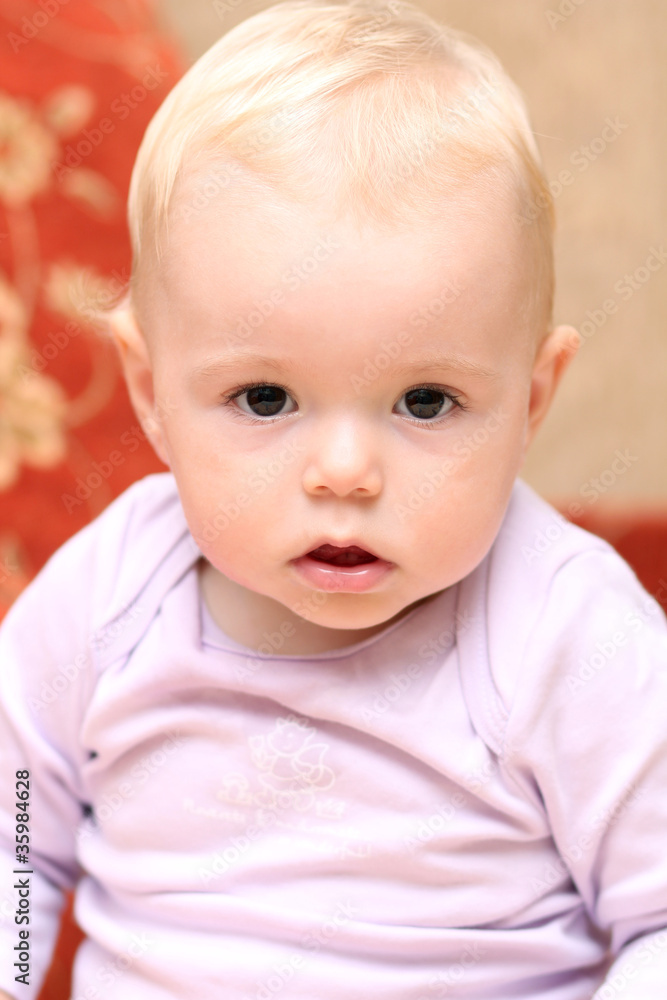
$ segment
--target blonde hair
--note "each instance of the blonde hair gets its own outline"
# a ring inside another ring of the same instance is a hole
[[[133,285],[150,234],[159,262],[177,182],[192,168],[207,167],[212,171],[194,198],[179,207],[181,212],[198,211],[243,168],[300,204],[327,203],[361,221],[388,228],[427,218],[437,226],[436,199],[472,177],[484,178],[499,190],[515,192],[514,224],[531,243],[532,286],[523,312],[534,313],[543,334],[550,323],[553,297],[553,204],[521,93],[493,54],[476,41],[440,23],[405,0],[285,0],[246,19],[218,40],[189,70],[168,95],[148,126],[136,159],[130,186],[128,213],[133,252]]]

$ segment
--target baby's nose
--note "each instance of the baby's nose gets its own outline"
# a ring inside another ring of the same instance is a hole
[[[331,492],[339,496],[376,496],[382,488],[381,455],[376,438],[368,429],[364,429],[359,422],[349,417],[325,421],[314,434],[304,466],[303,485],[307,492],[316,494]]]

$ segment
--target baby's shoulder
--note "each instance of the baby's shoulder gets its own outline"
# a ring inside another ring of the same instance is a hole
[[[563,588],[572,595],[571,610],[581,613],[592,598],[598,605],[603,594],[608,601],[613,593],[623,596],[640,593],[643,589],[631,567],[607,541],[571,522],[523,481],[517,480],[502,526],[490,552],[487,578],[491,610],[500,609],[502,614],[524,622],[523,632],[530,629],[536,620],[553,611],[554,597]],[[564,612],[565,608],[561,601],[556,610]]]
[[[99,627],[133,601],[176,543],[189,534],[173,476],[169,473],[158,473],[147,476],[131,485],[91,522],[75,534],[56,550],[12,607],[7,617],[8,624],[20,616],[24,618],[39,616],[46,632],[50,621],[55,629],[89,639]]]
[[[667,623],[657,599],[643,588],[632,569],[608,542],[573,524],[523,482],[518,479],[498,535],[483,565],[464,583],[462,603],[474,625],[461,641],[471,700],[491,707],[489,729],[496,743],[517,702],[536,692],[553,690],[553,686],[571,685],[585,664],[612,660],[612,644],[618,665],[632,657],[635,664],[641,659],[657,664],[667,652]],[[598,645],[609,655],[599,654]]]
[[[96,619],[107,617],[136,598],[162,564],[169,552],[189,533],[173,474],[166,472],[149,475],[133,484],[111,503],[91,525],[91,539],[95,552],[95,565],[91,567],[91,576],[96,588]]]
[[[172,474],[151,475],[133,484],[90,523],[61,545],[14,603],[0,626],[0,660],[3,664],[0,693],[7,700],[27,704],[51,739],[63,746],[79,731],[80,722],[100,676],[116,652],[118,641],[131,643],[135,632],[146,626],[136,609],[147,593],[157,593],[178,572],[172,553],[178,553],[180,571],[197,557],[198,549],[189,533]],[[73,744],[69,750],[75,759],[78,752]]]

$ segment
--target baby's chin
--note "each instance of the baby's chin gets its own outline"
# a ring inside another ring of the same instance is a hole
[[[315,630],[320,630],[332,636],[337,633],[349,644],[378,633],[406,617],[416,608],[436,599],[443,590],[420,597],[412,602],[398,602],[398,607],[387,607],[387,601],[372,600],[373,595],[367,594],[360,600],[360,595],[340,594],[314,594],[313,599],[298,603],[287,610],[294,610],[301,622],[301,628],[305,631],[309,625]]]

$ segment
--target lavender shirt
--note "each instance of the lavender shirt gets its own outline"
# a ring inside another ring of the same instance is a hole
[[[76,960],[71,1000],[434,1000],[438,998],[580,1000],[591,997],[651,1000],[667,996],[667,703],[667,623],[658,604],[608,544],[570,524],[518,479],[495,544],[475,572],[368,640],[312,657],[254,653],[221,633],[204,608],[197,584],[198,549],[187,528],[172,475],[164,473],[137,482],[57,552],[12,608],[0,630],[0,842],[2,862],[0,986],[23,1000],[33,1000],[50,959],[64,890],[76,884],[76,917],[87,936]],[[30,985],[15,982],[18,935],[15,843],[15,771],[30,770]]]

